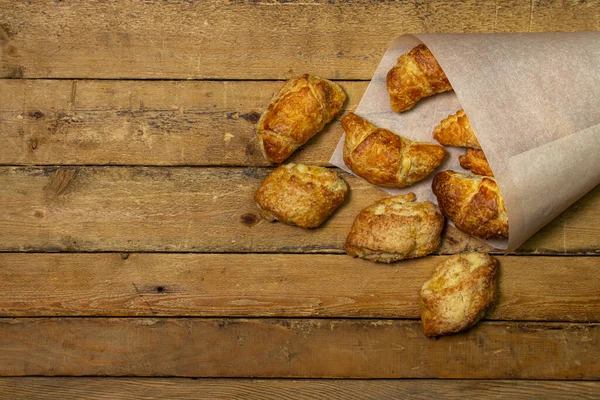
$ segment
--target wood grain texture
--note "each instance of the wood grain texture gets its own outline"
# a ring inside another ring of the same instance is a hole
[[[600,29],[598,1],[539,1],[519,0],[508,4],[474,0],[423,2],[384,2],[361,0],[349,3],[341,1],[222,1],[216,0],[198,1],[138,2],[133,0],[107,3],[102,1],[78,2],[59,1],[17,2],[2,0],[0,7],[2,11],[0,76],[18,78],[188,78],[280,79],[308,72],[327,78],[346,79],[369,79],[386,48],[395,37],[404,33],[550,31],[554,30],[575,31]]]
[[[310,231],[260,219],[252,195],[259,183],[271,170],[264,168],[199,168],[93,167],[0,167],[0,251],[88,251],[261,252],[329,252],[340,253],[353,220],[360,210],[386,194],[362,180],[342,173],[351,188],[348,199],[322,227]],[[597,254],[600,250],[600,189],[596,188],[555,221],[551,223],[522,248],[524,253]],[[439,253],[489,248],[455,229],[448,229]]]
[[[257,144],[255,126],[260,115],[283,85],[282,81],[192,81],[81,81],[59,80],[0,80],[0,92],[12,93],[0,105],[0,136],[4,139],[0,150],[0,164],[26,164],[49,165],[58,164],[179,165],[204,165],[255,166],[268,165]],[[337,118],[288,160],[326,166],[343,131]],[[367,82],[340,82],[349,97],[344,108],[354,110],[367,86]]]
[[[410,380],[285,380],[273,379],[267,380],[245,379],[133,378],[74,378],[16,377],[14,378],[0,378],[0,392],[12,399],[54,399],[58,397],[65,400],[80,399],[196,399],[234,399],[255,400],[308,399],[323,398],[332,400],[341,399],[360,399],[369,400],[402,399],[426,400],[437,398],[462,400],[466,398],[489,399],[497,399],[518,398],[524,400],[534,400],[545,398],[570,400],[575,398],[583,400],[597,399],[597,394],[600,390],[600,382],[497,380],[430,380],[426,379]]]
[[[468,332],[435,340],[425,338],[419,321],[385,320],[244,319],[102,318],[44,318],[22,319],[0,319],[0,374],[4,376],[40,375],[137,376],[334,378],[462,378],[511,379],[567,379],[592,380],[600,378],[600,324],[591,324],[482,322]]]
[[[430,276],[441,257],[429,257],[387,265],[376,264],[342,255],[204,254],[8,254],[0,254],[0,280],[5,288],[0,293],[0,315],[4,317],[59,316],[151,316],[256,317],[315,317],[420,318],[418,294],[421,286]],[[596,257],[522,257],[500,257],[500,296],[485,318],[491,320],[600,322],[600,260]]]

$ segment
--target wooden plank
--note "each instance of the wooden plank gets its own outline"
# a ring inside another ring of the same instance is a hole
[[[4,138],[0,150],[0,164],[35,164],[40,165],[71,164],[166,165],[228,165],[255,166],[268,165],[256,144],[255,123],[284,82],[260,81],[82,81],[60,80],[0,80],[0,92],[12,93],[0,106],[0,137]],[[288,160],[326,166],[343,131],[337,119]],[[340,82],[349,97],[345,107],[349,110],[354,110],[367,86],[368,82]]]
[[[66,376],[150,376],[336,378],[444,378],[596,380],[600,377],[600,324],[482,322],[468,332],[435,340],[426,338],[422,333],[420,322],[397,320],[247,319],[97,318],[0,319],[0,375],[7,376]]]
[[[538,2],[535,6],[528,0],[521,0],[505,5],[474,0],[423,2],[384,2],[364,0],[349,5],[341,1],[231,1],[226,3],[216,0],[197,2],[178,0],[163,2],[122,1],[116,4],[93,0],[84,4],[46,0],[31,3],[2,0],[0,6],[2,13],[0,76],[18,78],[169,78],[280,79],[306,72],[337,79],[368,79],[386,48],[395,37],[404,33],[435,32],[493,32],[565,30],[594,30],[600,27],[598,2]]]
[[[0,278],[5,288],[0,293],[0,315],[19,317],[46,316],[191,316],[214,317],[313,317],[420,318],[418,294],[420,287],[430,276],[440,257],[429,257],[388,265],[375,264],[341,255],[203,254],[6,254],[0,254]],[[501,267],[499,300],[485,317],[490,320],[600,322],[600,260],[596,257],[499,257]]]
[[[266,380],[246,379],[130,378],[15,377],[11,378],[0,378],[0,392],[12,399],[54,399],[59,397],[64,400],[77,399],[131,399],[135,398],[154,399],[240,399],[249,400],[312,399],[316,397],[331,399],[365,399],[374,400],[406,398],[427,400],[437,398],[462,400],[466,398],[489,399],[518,398],[524,400],[536,400],[541,398],[564,399],[595,399],[600,391],[600,382],[572,381],[495,380],[431,380],[427,379],[405,380],[284,380],[274,379]]]
[[[271,170],[260,168],[233,168],[59,167],[0,167],[0,251],[118,251],[130,252],[145,251],[200,252],[312,252],[341,253],[349,229],[358,211],[386,194],[366,182],[343,173],[351,188],[351,194],[345,204],[319,229],[307,230],[263,220],[259,217],[252,195],[259,183]],[[596,188],[559,220],[546,227],[534,242],[536,248],[525,247],[524,253],[597,254],[600,250],[600,188]],[[480,242],[453,229],[448,229],[441,253],[484,247]]]

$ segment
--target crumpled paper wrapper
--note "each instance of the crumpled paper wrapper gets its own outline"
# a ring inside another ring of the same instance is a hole
[[[504,197],[509,219],[509,240],[485,241],[497,249],[512,251],[581,197],[600,183],[600,32],[578,32],[572,33],[449,34],[404,35],[396,39],[384,55],[355,113],[375,124],[412,140],[436,143],[431,134],[441,120],[463,107],[497,180]],[[391,109],[385,81],[387,72],[394,66],[398,57],[420,43],[426,44],[445,72],[454,90],[421,100],[412,110],[397,114]],[[445,147],[448,153],[442,165],[428,178],[408,188],[400,189],[380,188],[393,195],[414,192],[418,201],[429,200],[438,204],[431,190],[432,177],[439,171],[448,169],[467,172],[459,166],[458,157],[466,151],[462,148]],[[342,150],[344,141],[343,136],[329,162],[351,173],[343,161]]]

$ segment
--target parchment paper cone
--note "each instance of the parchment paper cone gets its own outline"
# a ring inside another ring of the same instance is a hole
[[[378,126],[386,128],[413,140],[433,142],[432,131],[443,118],[463,107],[468,117],[502,191],[509,216],[509,240],[486,241],[496,248],[512,251],[600,182],[600,32],[570,33],[452,34],[404,35],[396,39],[386,52],[355,112]],[[413,110],[400,114],[392,112],[385,86],[385,77],[400,55],[421,43],[426,43],[451,81],[454,91],[423,99]],[[431,180],[434,175],[404,190],[381,188],[392,194],[415,192],[418,200],[437,201],[431,191]],[[464,153],[464,149],[446,148],[450,152],[440,170],[450,169],[464,171],[459,165],[457,156]],[[343,136],[329,162],[351,173],[343,163],[342,152],[344,137]]]

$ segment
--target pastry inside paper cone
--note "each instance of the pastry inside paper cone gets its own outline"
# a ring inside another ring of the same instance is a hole
[[[415,202],[416,197],[413,193],[382,199],[362,210],[356,218],[345,243],[345,250],[350,255],[378,262],[384,262],[388,263],[400,260],[425,256],[436,250],[440,243],[441,233],[444,222],[444,218],[435,205],[428,201],[420,202]]]
[[[437,198],[439,207],[442,213],[453,222],[457,228],[471,235],[484,239],[508,238],[508,219],[503,197],[494,178],[456,172],[448,170],[439,173],[434,177],[432,185],[433,193]]]
[[[471,171],[472,173],[480,175],[493,177],[494,176],[483,151],[478,149],[474,149],[468,148],[465,154],[459,157],[460,166]]]
[[[444,146],[467,147],[477,149],[481,149],[480,145],[474,133],[469,120],[464,111],[461,109],[456,113],[445,118],[435,129],[433,135],[434,139]]]
[[[476,324],[483,316],[486,310],[494,301],[497,291],[497,279],[498,263],[496,259],[484,253],[474,252],[454,255],[446,258],[437,266],[431,278],[424,283],[420,291],[421,318],[425,335],[429,337],[452,334],[468,328]]]
[[[422,44],[415,47],[408,52],[399,57],[395,66],[387,73],[386,82],[387,90],[390,96],[390,104],[393,110],[397,112],[402,112],[412,109],[417,102],[423,98],[447,91],[453,89],[444,72],[430,51],[425,45]]]
[[[310,166],[299,164],[286,164],[278,167],[264,180],[254,194],[255,200],[260,209],[261,214],[266,220],[273,221],[278,220],[287,224],[299,226],[305,228],[315,228],[322,224],[344,200],[348,190],[347,184],[334,172],[322,167]]]
[[[368,121],[353,113],[348,113],[342,118],[341,123],[346,133],[343,151],[343,156],[346,166],[359,176],[376,185],[399,188],[407,187],[427,177],[439,166],[445,155],[443,147],[435,144],[415,142],[397,135],[387,129],[379,128]]]
[[[346,99],[346,95],[339,85],[331,81],[308,75],[303,75],[297,78],[287,81],[263,114],[257,124],[257,137],[262,151],[269,162],[280,163],[284,161],[298,148],[323,129],[340,111]]]

